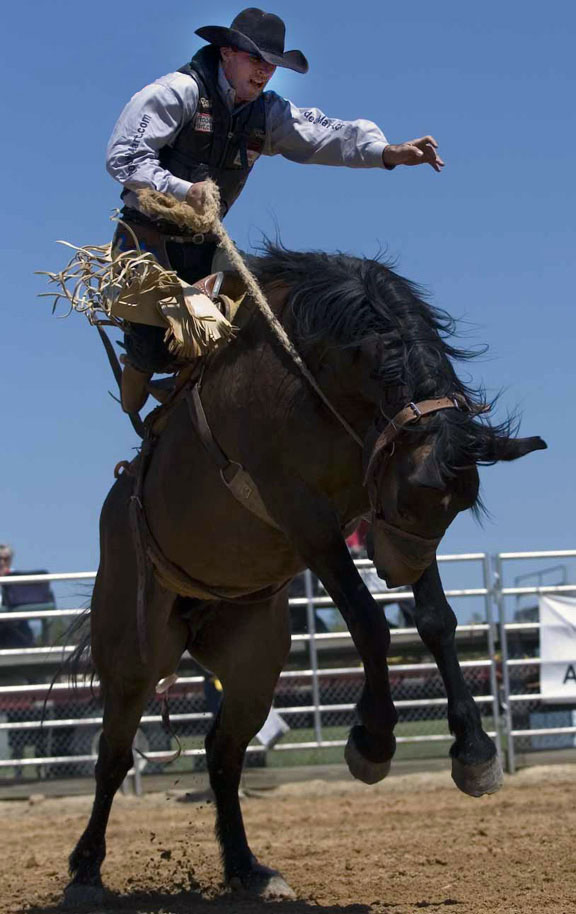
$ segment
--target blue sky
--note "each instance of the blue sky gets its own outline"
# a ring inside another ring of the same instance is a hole
[[[279,227],[285,245],[371,255],[384,245],[403,274],[426,285],[436,303],[464,320],[469,344],[488,342],[490,355],[463,369],[494,392],[503,388],[502,410],[520,408],[524,434],[542,434],[551,448],[512,465],[482,469],[484,497],[493,517],[481,528],[467,516],[458,518],[444,540],[443,551],[566,548],[575,547],[574,312],[574,100],[573,47],[576,16],[574,4],[522,2],[379,4],[342,4],[280,0],[271,8],[288,23],[287,48],[302,48],[312,64],[307,76],[280,70],[271,87],[301,105],[314,105],[339,118],[366,117],[378,122],[392,143],[433,132],[447,165],[441,176],[428,168],[362,171],[299,166],[277,158],[260,162],[226,226],[244,249]],[[102,0],[97,6],[55,0],[49,3],[11,5],[4,15],[2,122],[4,127],[1,248],[3,311],[0,352],[3,391],[0,539],[14,543],[19,567],[47,567],[54,571],[90,570],[97,564],[97,518],[117,461],[130,456],[137,442],[125,417],[107,393],[114,385],[96,333],[78,314],[60,321],[51,316],[47,300],[35,297],[45,287],[33,270],[61,268],[67,258],[54,240],[103,243],[111,236],[110,213],[118,203],[118,188],[104,170],[104,149],[114,122],[130,95],[158,76],[177,68],[203,43],[192,34],[198,25],[229,24],[239,6],[145,1],[132,8]]]

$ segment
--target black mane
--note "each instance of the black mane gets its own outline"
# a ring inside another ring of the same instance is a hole
[[[489,461],[489,440],[491,436],[512,433],[510,420],[495,428],[472,416],[486,403],[484,391],[466,384],[457,376],[453,362],[470,360],[486,350],[460,348],[454,344],[458,324],[448,313],[430,304],[421,288],[399,274],[380,258],[372,259],[360,258],[341,253],[294,252],[267,241],[262,255],[251,259],[251,266],[263,285],[280,282],[289,286],[288,302],[291,334],[303,357],[320,342],[341,347],[357,347],[369,340],[377,342],[381,357],[374,373],[382,382],[383,390],[390,385],[405,390],[405,402],[458,394],[466,399],[472,412],[468,414],[457,410],[442,411],[434,420],[438,433],[435,454],[442,476],[452,476],[460,466]]]
[[[276,280],[289,286],[288,306],[291,312],[291,327],[295,342],[303,353],[322,341],[342,347],[356,347],[373,338],[381,343],[382,361],[377,370],[384,384],[400,384],[408,390],[410,400],[457,393],[467,398],[471,404],[479,403],[483,396],[482,392],[469,387],[457,377],[452,362],[472,359],[478,352],[456,347],[451,340],[456,335],[456,321],[446,312],[431,305],[420,287],[397,273],[384,260],[359,258],[340,253],[296,252],[268,243],[263,256],[254,259],[253,265],[264,285]]]

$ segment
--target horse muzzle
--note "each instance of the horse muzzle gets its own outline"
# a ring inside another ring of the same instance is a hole
[[[417,581],[434,560],[438,545],[443,537],[427,538],[403,530],[375,516],[372,528],[375,566],[380,577],[384,579],[388,587],[392,588],[411,584]]]

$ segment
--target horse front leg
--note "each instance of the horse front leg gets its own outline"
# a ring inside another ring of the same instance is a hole
[[[393,731],[398,719],[391,695],[386,656],[390,645],[390,630],[382,607],[376,603],[359,575],[343,539],[340,536],[331,543],[330,549],[304,557],[311,569],[320,579],[344,618],[364,667],[365,679],[362,694],[357,706],[360,723],[351,728],[345,752],[345,758],[352,776],[371,785],[382,780],[389,772],[396,745]]]
[[[467,794],[476,797],[496,792],[501,786],[503,777],[501,765],[494,743],[483,730],[481,716],[463,676],[458,660],[455,643],[456,617],[446,599],[440,577],[437,563],[435,560],[413,586],[416,624],[422,640],[433,655],[444,683],[448,700],[448,719],[450,730],[456,738],[450,750],[452,761],[452,777],[458,788]]]
[[[351,728],[345,752],[345,758],[352,776],[370,785],[382,780],[389,772],[396,745],[394,730],[398,717],[392,700],[388,673],[387,656],[391,640],[389,627],[382,607],[375,602],[357,570],[342,535],[340,519],[329,499],[294,476],[282,477],[275,466],[274,478],[261,488],[261,493],[272,514],[303,563],[319,578],[343,617],[364,667],[365,681],[357,709],[360,723]]]

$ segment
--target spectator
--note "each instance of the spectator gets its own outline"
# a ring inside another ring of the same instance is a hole
[[[15,579],[14,583],[10,582],[3,583],[0,587],[0,609],[2,613],[40,606],[55,606],[55,599],[50,585],[46,582],[18,583]],[[2,621],[0,625],[0,648],[27,648],[33,645],[36,639],[34,629],[38,635],[42,629],[42,624],[26,620]],[[27,571],[17,571],[12,568],[14,552],[11,546],[7,544],[0,544],[0,577],[12,577],[16,578],[20,575],[45,574],[43,570]]]

